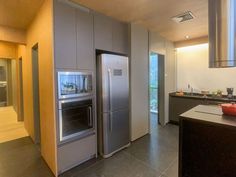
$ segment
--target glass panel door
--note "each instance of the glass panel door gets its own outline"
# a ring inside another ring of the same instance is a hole
[[[153,113],[157,113],[158,111],[158,55],[153,53],[150,56],[150,67],[149,65],[150,71],[150,80],[149,84],[150,94],[150,112]]]

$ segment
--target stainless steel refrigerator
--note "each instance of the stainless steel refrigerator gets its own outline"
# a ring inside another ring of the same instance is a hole
[[[107,54],[100,54],[97,59],[97,87],[98,117],[98,135],[99,153],[105,158],[112,156],[116,152],[130,145],[130,130],[129,107],[129,76],[128,57],[121,56],[117,55]]]

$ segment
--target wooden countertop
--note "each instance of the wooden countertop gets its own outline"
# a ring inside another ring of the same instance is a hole
[[[232,116],[228,116],[224,115],[223,114],[220,107],[219,106],[211,105],[199,105],[180,115],[181,118],[189,119],[193,119],[199,121],[203,121],[213,123],[230,126],[236,127],[236,117]]]

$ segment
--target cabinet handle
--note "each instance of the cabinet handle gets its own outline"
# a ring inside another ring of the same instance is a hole
[[[92,119],[92,110],[91,105],[89,108],[88,106],[89,116],[89,126],[93,127],[91,126],[93,126]]]

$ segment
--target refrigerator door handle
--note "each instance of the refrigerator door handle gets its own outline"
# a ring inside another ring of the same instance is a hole
[[[108,89],[109,103],[109,111],[110,113],[112,109],[111,98],[111,69],[108,69]]]
[[[109,129],[111,133],[113,130],[113,124],[112,126],[113,122],[112,117],[112,112],[109,112]]]
[[[112,131],[112,113],[111,110],[112,112],[112,107],[111,100],[112,102],[111,97],[111,69],[108,69],[108,89],[109,103],[109,129],[111,133]]]

